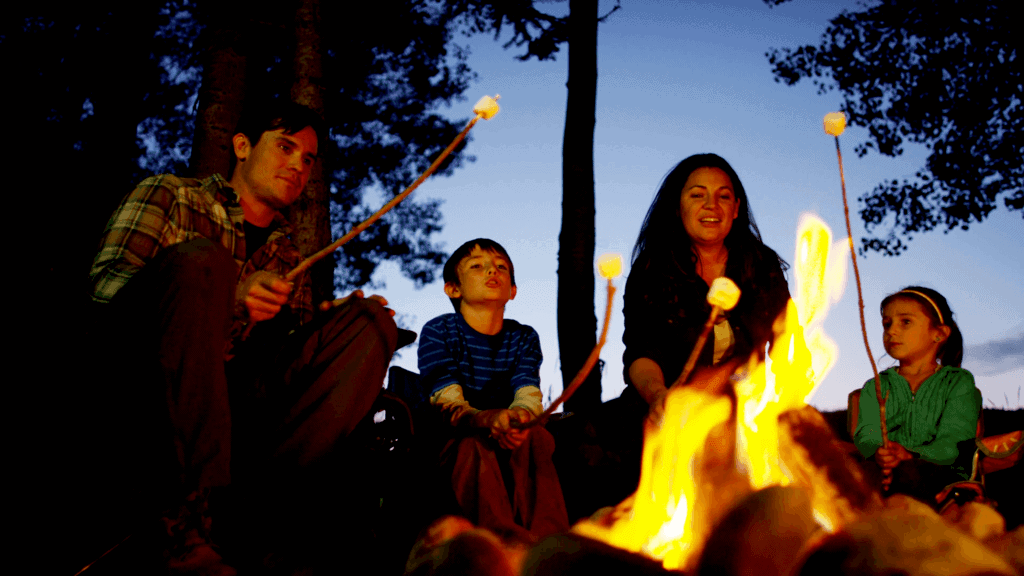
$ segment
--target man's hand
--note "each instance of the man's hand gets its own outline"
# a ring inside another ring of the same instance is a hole
[[[272,319],[288,301],[294,284],[286,281],[281,277],[271,272],[265,271],[257,271],[248,277],[236,288],[236,305],[243,305],[248,312],[249,320],[253,322],[263,321]]]
[[[356,290],[347,296],[331,301],[322,301],[318,308],[322,311],[327,311],[335,307],[342,305],[352,299],[364,299],[364,292],[361,290]],[[373,300],[384,306],[389,315],[393,317],[395,316],[395,311],[385,307],[389,304],[384,297],[379,295],[371,295],[368,299]]]

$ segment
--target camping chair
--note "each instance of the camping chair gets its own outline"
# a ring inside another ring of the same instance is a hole
[[[985,501],[985,475],[1012,467],[1019,462],[1024,444],[1024,431],[1018,430],[1004,434],[988,437],[982,437],[983,427],[982,421],[979,417],[979,433],[975,440],[976,449],[972,461],[972,471],[970,479],[948,485],[936,497],[938,511],[941,513],[955,503],[961,506],[972,501]]]

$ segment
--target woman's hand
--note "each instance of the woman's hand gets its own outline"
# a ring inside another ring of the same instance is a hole
[[[642,398],[646,401],[649,406],[648,418],[655,422],[660,421],[664,413],[664,405],[668,390],[664,382],[664,375],[659,365],[653,360],[649,358],[638,358],[629,366],[629,374],[630,380]]]
[[[657,401],[663,399],[667,390],[662,370],[656,362],[649,358],[638,358],[629,366],[629,374],[630,380],[640,395],[652,408]]]
[[[648,419],[656,423],[661,422],[664,416],[665,408],[665,400],[668,393],[667,389],[664,388],[654,394],[649,402],[649,406]]]

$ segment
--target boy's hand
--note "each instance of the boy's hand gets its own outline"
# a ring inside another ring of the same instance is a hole
[[[464,403],[461,404],[455,403],[442,405],[442,414],[448,418],[450,425],[454,427],[459,425],[463,418],[468,418],[467,421],[471,422],[473,415],[473,409],[469,405]]]
[[[344,304],[353,298],[358,299],[364,299],[364,292],[361,290],[356,290],[349,295],[332,301],[322,301],[318,308],[322,311],[327,311],[333,308]],[[379,295],[371,295],[368,299],[376,301],[382,305],[389,314],[390,316],[394,317],[396,312],[386,307],[388,303],[384,297]]]
[[[510,415],[508,410],[496,409],[480,410],[471,416],[469,423],[472,427],[490,430],[493,436],[495,431],[501,431],[509,428],[510,420]]]
[[[286,281],[278,275],[268,271],[261,270],[254,273],[238,286],[236,290],[236,302],[243,305],[247,311],[249,319],[254,322],[270,320],[278,313],[283,305],[287,303],[293,287],[292,283]]]
[[[513,426],[514,423],[522,424],[526,424],[534,419],[533,414],[524,408],[519,407],[515,407],[504,411],[510,413],[510,420],[508,428],[497,435],[497,437],[492,429],[492,437],[495,437],[501,447],[510,450],[517,448],[526,438],[529,430]]]
[[[474,414],[471,424],[475,427],[489,430],[491,437],[498,441],[499,445],[503,448],[511,450],[517,448],[525,439],[529,431],[512,427],[512,422],[524,423],[532,419],[532,415],[526,410],[521,408],[514,409],[500,409],[484,410]]]

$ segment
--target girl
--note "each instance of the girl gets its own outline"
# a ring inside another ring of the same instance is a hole
[[[946,484],[969,479],[977,424],[981,407],[981,394],[975,386],[972,374],[960,367],[963,354],[963,339],[946,299],[934,290],[912,285],[887,297],[881,303],[884,347],[887,353],[899,362],[899,367],[889,368],[879,374],[883,398],[888,393],[886,406],[889,441],[883,446],[881,435],[879,409],[873,378],[864,385],[860,398],[860,414],[853,442],[865,458],[870,475],[881,473],[883,486],[888,487],[890,493],[905,493],[930,504]]]

